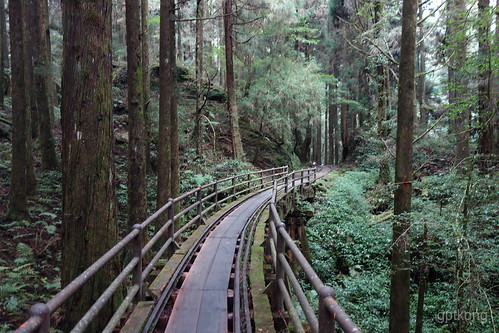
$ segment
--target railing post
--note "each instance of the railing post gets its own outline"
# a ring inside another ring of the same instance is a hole
[[[215,209],[217,212],[219,208],[218,199],[218,181],[214,183],[214,188],[213,190],[215,194]]]
[[[169,226],[167,234],[169,240],[171,237],[172,241],[170,247],[170,254],[171,256],[174,252],[175,248],[175,222],[174,218],[175,212],[174,203],[172,198],[171,198],[167,201],[170,205],[167,212],[168,216],[168,220],[166,221],[172,221],[171,225]]]
[[[232,201],[235,200],[235,196],[234,198],[236,191],[236,184],[235,186],[236,179],[234,176],[231,180],[232,186],[232,197],[233,197]]]
[[[288,183],[289,183],[288,179],[288,175],[286,175],[285,178],[285,188],[284,190],[285,196],[287,199],[288,189]]]
[[[293,172],[292,175],[292,187],[294,190],[295,184],[295,172]]]
[[[249,193],[249,189],[251,188],[251,181],[250,183],[251,174],[248,174],[247,179],[248,187],[248,191]]]
[[[142,242],[143,234],[142,232],[143,228],[141,224],[135,224],[132,228],[139,231],[133,242],[133,256],[138,259],[137,265],[135,267],[133,273],[132,281],[133,285],[138,285],[139,289],[134,299],[134,303],[138,304],[137,303],[143,300],[142,279],[143,262],[142,253]]]
[[[334,292],[332,288],[327,286],[324,286],[318,291],[319,295],[319,319],[318,317],[319,323],[319,333],[324,333],[335,332],[335,325],[334,314],[330,314],[325,306],[326,299],[330,297],[334,299]]]
[[[311,171],[309,168],[307,171],[307,182],[310,183],[310,175]]]
[[[303,190],[304,180],[304,173],[303,168],[300,173],[300,187],[299,191],[301,191],[298,193],[302,194]]]
[[[196,198],[198,203],[197,210],[197,214],[199,217],[197,223],[199,226],[202,222],[202,217],[203,219],[202,210],[202,194],[201,187],[198,187],[196,194]]]
[[[264,177],[264,173],[262,170],[260,173],[260,177],[261,189],[263,189],[264,185],[263,186],[264,182],[263,177]]]
[[[279,280],[282,280],[284,283],[285,273],[282,263],[280,261],[280,254],[285,254],[285,242],[280,232],[280,228],[284,228],[285,224],[279,220],[279,222],[276,220],[281,218],[273,216],[275,222],[277,234],[276,249],[277,254],[276,263],[276,277],[277,285],[279,285]],[[283,298],[278,288],[277,306],[278,310],[282,312],[284,309]]]
[[[43,320],[40,326],[36,332],[41,333],[49,333],[50,329],[50,310],[46,304],[44,303],[39,303],[32,306],[29,311],[29,316],[32,317],[39,317]]]
[[[317,167],[315,167],[314,170],[314,183],[316,181],[317,177]]]

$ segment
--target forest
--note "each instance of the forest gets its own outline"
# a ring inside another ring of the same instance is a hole
[[[498,332],[499,285],[498,244],[499,204],[499,5],[492,0],[0,0],[0,332],[13,331],[27,319],[31,305],[49,300],[147,218],[169,202],[175,215],[184,209],[170,201],[184,193],[230,176],[285,166],[292,170],[329,166],[334,170],[315,183],[315,200],[298,200],[309,246],[301,245],[318,276],[335,291],[336,299],[363,332]],[[133,254],[127,252],[111,262],[51,319],[55,332],[69,332]],[[119,303],[113,298],[100,315],[109,318]],[[305,280],[299,281],[311,301],[318,295]],[[149,240],[165,221],[154,222],[145,238]],[[178,231],[186,221],[178,219],[171,228]],[[86,331],[102,331],[101,320]],[[282,332],[296,332],[292,324]]]

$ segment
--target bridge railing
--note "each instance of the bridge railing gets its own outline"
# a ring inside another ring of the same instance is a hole
[[[323,283],[292,238],[287,232],[285,223],[281,220],[275,203],[289,194],[291,189],[295,187],[298,180],[300,187],[311,181],[310,170],[301,170],[284,176],[274,182],[272,197],[269,207],[270,224],[270,244],[278,291],[277,305],[280,311],[284,311],[284,306],[288,312],[297,332],[305,332],[302,322],[298,315],[285,281],[289,281],[310,327],[313,333],[335,332],[335,320],[345,332],[361,332],[355,324],[335,300],[334,290]],[[290,250],[310,283],[319,296],[318,318],[309,302],[286,256],[286,248]],[[313,181],[316,175],[313,171]]]
[[[130,285],[124,299],[102,332],[112,332],[129,306],[144,299],[143,283],[153,270],[156,264],[166,251],[176,247],[182,233],[193,227],[202,223],[204,217],[218,210],[221,205],[259,189],[271,188],[275,180],[288,174],[288,166],[276,168],[242,174],[218,180],[185,193],[176,198],[170,198],[167,203],[143,222],[133,226],[132,231],[51,299],[46,303],[35,304],[29,310],[29,319],[18,328],[15,332],[49,332],[51,314],[63,306],[65,302],[79,290],[105,265],[122,254],[125,248],[130,247],[131,259],[76,325],[71,332],[83,332],[90,324],[122,285],[126,284]],[[161,221],[162,225],[147,243],[143,244],[145,234],[155,221]],[[147,265],[143,266],[143,258],[161,245]],[[174,230],[175,222],[180,219],[189,220],[178,230]]]

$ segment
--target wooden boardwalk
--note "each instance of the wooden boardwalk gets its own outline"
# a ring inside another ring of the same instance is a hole
[[[267,190],[246,201],[224,218],[216,229],[212,231],[206,239],[179,292],[165,332],[176,333],[185,333],[228,332],[228,307],[227,296],[230,276],[232,268],[237,240],[247,222],[256,210],[270,198],[272,190]]]

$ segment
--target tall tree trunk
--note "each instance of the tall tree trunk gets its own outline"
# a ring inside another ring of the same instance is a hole
[[[194,139],[196,148],[197,156],[201,158],[202,135],[201,126],[201,122],[203,103],[202,89],[203,85],[203,47],[204,43],[203,39],[204,37],[203,28],[204,4],[204,0],[197,0],[196,15],[196,34],[195,49],[196,71],[196,109],[194,135]]]
[[[427,257],[428,253],[428,231],[427,224],[425,221],[423,224],[423,230],[421,250],[421,262],[419,272],[418,300],[417,305],[416,322],[415,333],[423,333],[424,311],[424,302],[426,290],[427,281],[429,270],[427,261],[429,258]]]
[[[225,41],[226,69],[227,106],[229,115],[230,125],[230,133],[232,142],[233,158],[244,158],[244,153],[241,139],[241,135],[239,125],[239,119],[236,102],[234,69],[233,58],[233,31],[232,8],[232,4],[233,0],[224,0],[224,19]]]
[[[147,212],[146,191],[146,175],[147,169],[146,165],[145,146],[146,140],[144,123],[143,100],[142,90],[144,82],[142,76],[142,32],[140,18],[140,3],[136,0],[126,0],[126,28],[127,50],[127,56],[128,106],[129,125],[128,162],[128,223],[130,227],[145,220]]]
[[[428,111],[426,103],[426,73],[426,54],[424,38],[424,26],[423,22],[420,26],[419,37],[420,42],[417,48],[417,63],[418,73],[417,90],[416,90],[420,113],[419,123],[423,129],[425,129],[428,121]],[[418,20],[422,20],[424,11],[422,5],[419,6]]]
[[[311,121],[309,120],[308,119],[305,131],[305,137],[301,147],[301,154],[300,158],[302,163],[306,163],[310,161],[310,149],[312,141],[312,132]]]
[[[28,196],[34,195],[36,191],[36,180],[33,149],[33,139],[38,137],[38,113],[36,101],[36,89],[34,79],[34,72],[33,59],[34,51],[32,47],[28,47],[28,45],[33,45],[33,40],[36,33],[36,29],[34,29],[34,16],[33,9],[36,3],[34,0],[23,0],[24,2],[23,12],[24,16],[24,41],[25,45],[24,50],[25,54],[24,55],[26,75],[26,93],[25,98],[27,98],[28,108],[29,111],[26,117],[27,127],[29,134],[26,139],[27,153],[27,170],[27,192]]]
[[[348,126],[347,122],[348,114],[348,104],[342,102],[341,107],[341,117],[340,121],[341,131],[342,153],[342,161],[345,161],[349,154],[348,139]]]
[[[497,117],[497,112],[491,102],[493,93],[492,71],[491,67],[492,55],[490,51],[490,31],[489,27],[492,20],[490,9],[489,0],[478,0],[479,17],[478,26],[479,60],[483,67],[480,67],[478,87],[478,109],[480,130],[479,135],[478,149],[479,153],[483,155],[482,163],[480,163],[480,168],[485,171],[488,165],[487,160],[490,159],[494,149],[493,136],[495,118]]]
[[[325,165],[330,163],[329,154],[329,126],[328,122],[329,106],[331,101],[331,97],[330,84],[326,84],[327,102],[327,106],[324,113],[324,120],[325,118],[324,126],[324,161]]]
[[[327,163],[331,165],[339,162],[335,158],[337,154],[336,153],[337,145],[335,136],[337,129],[338,103],[332,103],[333,96],[337,91],[336,86],[330,83],[329,87],[330,91],[328,107],[328,113],[329,111],[328,118],[329,127],[328,138],[328,149],[329,153],[327,157],[328,161]]]
[[[316,135],[316,139],[315,148],[314,150],[316,155],[315,160],[319,165],[322,164],[322,133],[321,118],[317,118]],[[321,114],[320,110],[319,109],[319,114]]]
[[[149,56],[149,46],[150,42],[148,9],[149,7],[148,0],[141,0],[141,20],[142,42],[141,49],[142,47],[142,77],[143,81],[142,85],[143,95],[143,104],[144,124],[145,130],[144,132],[145,156],[147,172],[152,173],[150,157],[151,155],[150,149],[151,141],[151,131],[150,106],[151,102],[150,81]]]
[[[4,107],[5,89],[5,83],[4,79],[5,71],[5,54],[4,49],[7,43],[4,43],[4,39],[6,39],[6,17],[5,2],[4,0],[0,0],[0,107]]]
[[[467,47],[466,34],[466,6],[464,0],[448,0],[448,12],[447,31],[448,49],[450,57],[449,62],[448,76],[449,84],[449,102],[455,115],[453,130],[455,137],[455,152],[454,165],[459,166],[458,170],[462,172],[466,169],[466,164],[465,160],[469,157],[469,142],[470,136],[469,132],[470,110],[467,103],[463,103],[468,93],[468,85],[465,73],[463,69],[466,61],[466,51]]]
[[[397,186],[395,191],[394,206],[395,219],[393,223],[392,254],[392,267],[390,297],[390,315],[389,332],[394,333],[408,333],[410,325],[409,319],[410,299],[410,241],[409,230],[411,221],[407,214],[411,212],[412,186],[413,127],[414,123],[415,97],[415,54],[418,0],[403,0],[401,51],[399,70],[398,104],[397,121],[397,138],[395,168],[395,182]]]
[[[11,177],[9,205],[3,221],[22,220],[30,219],[27,207],[27,143],[28,135],[27,120],[28,106],[26,102],[26,79],[25,62],[24,25],[23,21],[24,1],[10,0],[9,5],[10,35],[10,40],[12,64],[11,70],[12,90],[12,154]]]
[[[35,53],[33,47],[25,47],[25,56],[27,75],[26,81],[28,93],[27,97],[29,101],[30,115],[31,137],[34,138],[38,138],[39,132],[39,117],[37,103],[37,95],[34,74],[34,59]],[[37,6],[37,0],[25,0],[26,7],[24,13],[25,17],[24,21],[25,25],[25,45],[30,45],[28,46],[36,45],[37,28],[35,23],[36,17],[35,9]]]
[[[160,30],[160,110],[158,146],[158,183],[157,204],[158,208],[165,204],[170,197],[176,197],[179,193],[179,161],[178,138],[177,101],[176,90],[177,88],[175,71],[176,67],[175,36],[175,4],[173,0],[162,0],[160,12],[161,17]]]
[[[48,35],[48,9],[48,5],[47,0],[39,0],[35,3],[34,10],[35,14],[34,19],[37,34],[34,39],[37,51],[34,58],[37,105],[39,118],[40,146],[42,161],[42,168],[45,170],[54,170],[59,168],[55,147],[55,140],[53,135],[51,115],[53,107],[50,100],[50,86],[52,83],[52,72],[50,60],[50,49],[48,49],[49,43],[47,39]]]
[[[118,237],[117,229],[115,195],[115,170],[113,152],[114,138],[112,116],[112,107],[111,0],[63,1],[63,28],[64,34],[61,117],[62,127],[63,202],[61,284],[65,286],[85,269],[116,244]],[[107,287],[119,271],[119,262],[113,261],[107,265],[73,297],[66,304],[66,320],[68,326],[72,326]],[[113,312],[116,304],[112,300],[102,310],[97,321],[93,322],[89,330],[93,332],[100,331]]]

